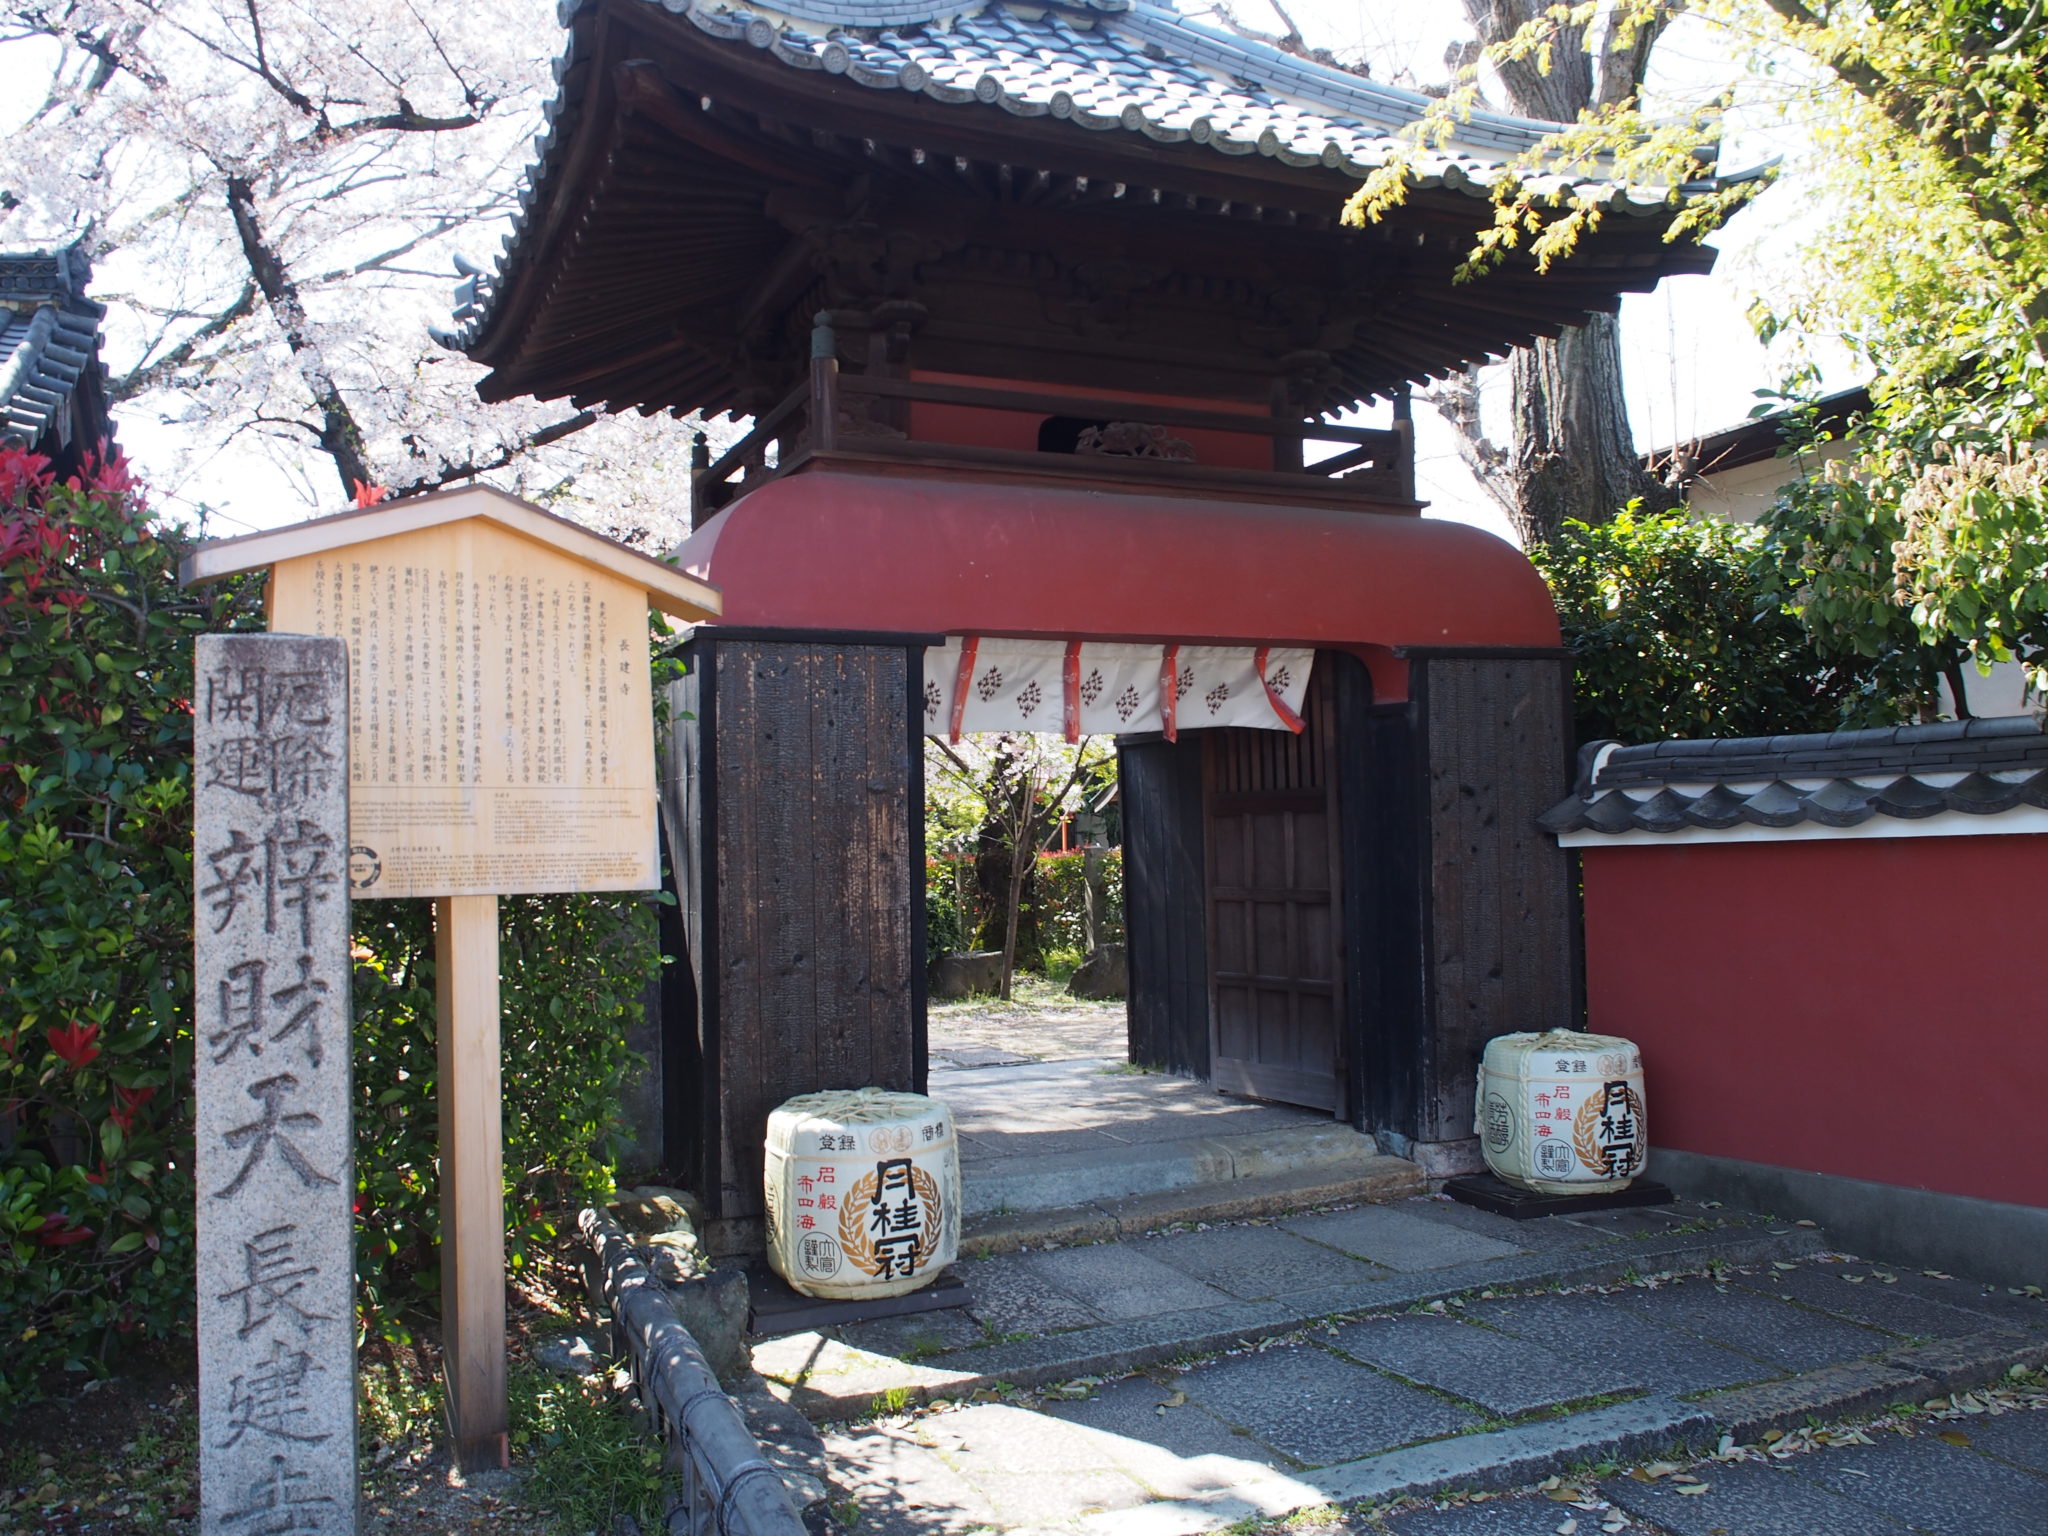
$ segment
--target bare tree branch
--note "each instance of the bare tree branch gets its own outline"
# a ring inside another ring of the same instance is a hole
[[[122,403],[165,381],[178,369],[184,366],[209,342],[223,335],[237,323],[254,312],[257,295],[255,283],[247,282],[230,305],[154,361],[143,361],[110,385],[109,394],[112,403]]]
[[[395,496],[415,495],[438,489],[454,482],[471,479],[509,466],[536,449],[564,439],[593,425],[599,418],[595,412],[584,411],[563,420],[538,429],[502,446],[496,454],[481,459],[474,457],[459,464],[443,463],[437,472],[410,480],[391,488]]]

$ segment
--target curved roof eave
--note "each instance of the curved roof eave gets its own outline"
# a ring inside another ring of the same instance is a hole
[[[763,51],[794,71],[819,71],[880,91],[906,91],[957,107],[1063,119],[1084,130],[1132,132],[1158,143],[1192,142],[1227,156],[1260,155],[1297,168],[1323,168],[1358,181],[1386,165],[1401,130],[1419,120],[1431,100],[1209,28],[1139,0],[1065,0],[1013,10],[1004,0],[948,5],[925,0],[786,0],[772,8],[722,0],[625,0],[682,17],[706,37]],[[449,327],[432,330],[435,341],[483,361],[499,319],[497,302],[579,120],[583,91],[570,89],[582,60],[579,21],[604,0],[561,0],[558,13],[569,40],[553,71],[562,88],[549,104],[495,270],[465,262]],[[1450,145],[1421,155],[1408,174],[1411,186],[1487,198],[1511,161],[1559,125],[1494,113],[1473,113]],[[1595,199],[1609,210],[1648,218],[1670,207],[1665,189],[1545,175],[1562,192]],[[1086,11],[1088,26],[1076,28],[1065,17]],[[794,22],[825,26],[825,35],[813,36]]]

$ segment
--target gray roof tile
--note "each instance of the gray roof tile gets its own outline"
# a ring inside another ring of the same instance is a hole
[[[50,250],[0,251],[0,441],[33,446],[55,425],[62,433],[69,425],[65,405],[87,371],[98,366],[99,327],[105,307],[82,297],[91,270],[81,252],[73,246]]]
[[[1144,0],[1071,0],[1012,7],[999,0],[793,0],[746,9],[717,0],[644,0],[686,18],[713,40],[760,49],[792,68],[830,73],[874,89],[910,91],[970,111],[995,107],[1019,116],[1053,116],[1093,131],[1130,131],[1164,143],[1190,141],[1231,156],[1259,154],[1299,167],[1320,165],[1361,180],[1386,163],[1400,132],[1422,117],[1430,98],[1349,74],[1219,30]],[[1416,184],[1486,197],[1509,163],[1557,125],[1481,111],[1462,124],[1450,144],[1423,154],[1411,177]],[[1556,176],[1532,178],[1530,183],[1587,196],[1619,211],[1649,214],[1668,205],[1664,190]],[[458,301],[455,330],[434,333],[445,345],[463,348],[475,340],[489,311],[491,284]],[[541,140],[527,174],[529,189],[541,182],[567,135]],[[554,68],[564,87],[555,111],[581,94],[570,90],[577,34],[571,31],[569,49]],[[565,28],[596,0],[561,0],[557,13]],[[522,196],[520,227],[533,201]]]
[[[1544,828],[1559,834],[1588,830],[1605,834],[1729,829],[1741,825],[1787,827],[1807,823],[1846,828],[1878,818],[1917,820],[1945,814],[1996,816],[2021,807],[2048,808],[2048,734],[2024,715],[1916,726],[1764,738],[1677,740],[1634,746],[1599,741],[1581,749],[1578,789],[1539,818]],[[1950,780],[1945,785],[1927,782],[1930,774]]]

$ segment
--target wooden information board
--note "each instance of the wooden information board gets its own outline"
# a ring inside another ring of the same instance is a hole
[[[342,638],[348,655],[348,880],[351,899],[435,897],[443,1338],[454,1456],[464,1470],[501,1465],[506,1453],[504,1258],[497,896],[518,893],[653,889],[659,884],[648,608],[694,622],[719,613],[718,592],[669,566],[495,490],[474,488],[413,498],[199,547],[180,571],[187,584],[266,567],[272,633]]]
[[[277,562],[271,579],[271,625],[276,632],[335,636],[348,640],[351,662],[350,887],[355,898],[650,889],[659,884],[645,589],[485,520],[470,519]]]

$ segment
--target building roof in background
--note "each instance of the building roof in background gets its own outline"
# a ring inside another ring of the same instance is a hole
[[[83,297],[91,267],[77,245],[50,249],[0,252],[0,440],[33,447],[55,430],[58,448],[70,446],[71,396],[88,380],[97,392],[99,330],[105,307]]]
[[[1805,824],[1846,830],[1882,817],[1908,823],[1950,814],[1985,818],[2025,808],[2048,811],[2048,737],[2031,717],[2019,716],[1820,734],[1670,741],[1634,746],[1599,741],[1581,748],[1578,788],[1541,818],[1544,827],[1559,836],[1789,828]]]
[[[1642,455],[1646,471],[1662,475],[1675,462],[1683,460],[1686,481],[1777,458],[1787,445],[1787,431],[1794,419],[1794,412],[1780,409],[1686,442],[1655,448]],[[1855,419],[1868,415],[1874,405],[1868,387],[1860,385],[1821,397],[1814,404],[1814,426],[1834,437],[1842,437]]]
[[[841,188],[907,154],[912,181],[971,197],[977,184],[1056,172],[1055,196],[1129,216],[1196,207],[1235,221],[1329,229],[1349,191],[1386,161],[1431,101],[1132,0],[948,3],[925,0],[781,0],[773,7],[712,0],[563,0],[559,13],[570,34],[555,72],[561,82],[496,270],[465,267],[451,328],[437,337],[497,369],[485,397],[572,392],[579,399],[720,409],[710,367],[663,398],[648,381],[648,330],[672,312],[679,346],[697,345],[705,322],[681,318],[686,297],[729,317],[734,300],[717,289],[737,270],[756,277],[776,246],[690,180],[744,171],[761,181]],[[1612,218],[1540,284],[1487,279],[1471,313],[1450,302],[1449,272],[1486,219],[1483,203],[1510,163],[1556,125],[1478,112],[1448,144],[1424,154],[1411,176],[1418,195],[1371,238],[1427,247],[1444,268],[1442,313],[1403,300],[1387,329],[1411,338],[1352,370],[1375,393],[1558,330],[1673,272],[1708,270],[1712,251],[1659,238],[1675,207],[1663,189],[1548,175],[1527,178],[1638,218]],[[616,209],[667,181],[675,256],[642,264],[662,285],[640,307],[634,370],[562,367],[544,317],[549,306],[590,314],[609,273],[600,249],[626,237]],[[680,136],[691,160],[659,159],[629,117]]]

